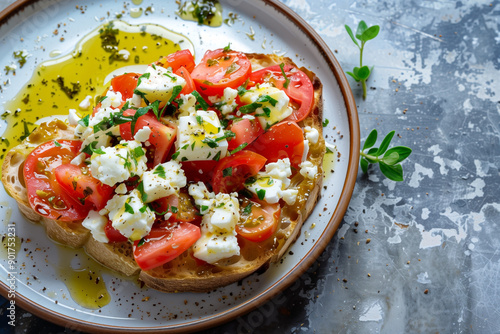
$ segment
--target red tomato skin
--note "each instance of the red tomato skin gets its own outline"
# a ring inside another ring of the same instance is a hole
[[[83,166],[78,166],[71,164],[64,164],[57,167],[54,171],[56,179],[61,186],[66,192],[70,196],[75,200],[78,200],[86,198],[85,203],[89,202],[94,204],[97,211],[101,210],[106,206],[107,202],[113,194],[114,188],[102,183],[91,175],[89,169],[87,175],[83,174],[82,169],[87,167]],[[85,194],[86,188],[90,189],[91,194]]]
[[[217,165],[217,161],[213,160],[205,160],[201,161],[185,161],[181,162],[182,168],[186,176],[188,182],[197,182],[201,181],[207,184],[211,183],[215,167]]]
[[[284,88],[285,79],[282,74],[281,69],[279,65],[275,65],[254,72],[250,74],[250,81],[249,85],[253,86],[258,83],[263,83],[267,77],[271,76],[272,83],[278,88],[284,90],[288,97],[300,105],[300,107],[291,114],[286,120],[298,122],[306,118],[311,111],[314,99],[314,88],[308,76],[302,71],[291,65],[285,65],[284,70],[287,76],[290,81],[288,87]]]
[[[141,74],[133,73],[127,73],[122,75],[117,76],[111,79],[111,85],[114,92],[120,92],[122,95],[122,100],[124,101],[132,97],[135,89],[136,89],[138,80]]]
[[[69,196],[58,183],[54,174],[54,170],[59,166],[70,162],[79,152],[82,142],[71,140],[58,140],[58,146],[52,141],[47,142],[36,147],[26,158],[23,169],[23,175],[28,194],[28,200],[34,211],[43,216],[51,219],[65,221],[76,221],[85,219],[93,205],[83,205],[78,201]],[[54,207],[54,199],[48,200],[55,195],[59,208]],[[36,193],[42,192],[47,194],[44,199]]]
[[[279,203],[269,204],[263,201],[257,199],[251,200],[252,206],[252,215],[263,215],[265,218],[263,222],[258,226],[250,228],[245,227],[239,224],[236,225],[236,232],[242,237],[248,240],[255,242],[260,242],[265,240],[272,236],[276,231],[278,227],[280,222],[281,208]]]
[[[212,183],[213,191],[217,194],[221,192],[226,193],[237,192],[244,188],[244,181],[248,178],[257,174],[265,164],[267,159],[263,156],[254,152],[243,150],[219,160],[215,168]],[[230,176],[224,176],[224,170],[231,167],[232,171]]]
[[[165,197],[159,199],[152,203],[153,207],[157,212],[162,213],[167,211],[171,213],[171,217],[167,220],[170,222],[183,222],[196,223],[198,226],[201,221],[201,216],[197,214],[199,213],[192,204],[188,206],[184,204],[179,204],[180,200],[179,196],[182,196],[184,201],[190,201],[189,195],[186,193],[182,193],[178,195],[175,194]],[[177,208],[176,213],[172,213],[172,206]]]
[[[134,131],[134,135],[141,129],[144,127],[148,127],[152,129],[149,139],[149,141],[155,149],[153,167],[165,161],[168,154],[175,140],[176,134],[176,130],[169,127],[160,122],[150,110],[148,113],[138,118],[135,125]],[[120,133],[122,138],[126,140],[132,140],[133,136],[131,132],[131,124],[129,121],[128,123],[120,124]],[[123,116],[130,116],[134,115],[136,111],[132,109],[128,109],[123,112]]]
[[[139,241],[134,241],[134,258],[141,269],[145,270],[149,270],[162,265],[174,259],[192,246],[201,236],[200,228],[192,224],[184,222],[164,233],[162,237],[156,238],[146,242],[142,245],[138,247]],[[155,233],[152,229],[152,234],[156,236],[159,233]],[[147,236],[145,238],[147,241]]]
[[[257,119],[250,120],[248,119],[240,119],[242,120],[233,123],[230,130],[235,133],[235,137],[228,141],[228,150],[231,151],[235,149],[244,143],[250,144],[262,134],[265,132]]]
[[[107,237],[110,243],[113,243],[124,242],[128,241],[128,238],[126,237],[117,230],[112,226],[112,223],[109,219],[107,223],[105,226],[104,230]]]
[[[194,82],[189,72],[185,67],[181,66],[178,70],[174,72],[175,74],[184,78],[186,82],[186,84],[183,88],[179,94],[179,95],[184,94],[182,95],[186,95],[194,91],[196,87]]]
[[[165,68],[171,67],[174,74],[179,68],[184,67],[191,73],[195,66],[195,61],[193,56],[190,50],[184,49],[171,54],[167,56],[162,58],[158,63]]]
[[[196,86],[197,91],[207,96],[222,96],[225,88],[228,87],[235,89],[242,85],[248,78],[251,72],[251,63],[243,52],[229,51],[225,52],[223,48],[211,51],[207,51],[199,64],[194,69],[191,74]],[[225,74],[235,59],[236,63],[239,67],[229,74]],[[208,65],[208,60],[217,61],[215,65]]]
[[[283,121],[273,126],[266,132],[260,136],[250,145],[245,148],[248,150],[260,154],[268,159],[268,163],[275,162],[280,159],[289,158],[292,166],[296,168],[302,161],[302,157],[304,150],[304,138],[302,130],[295,122],[289,121]]]

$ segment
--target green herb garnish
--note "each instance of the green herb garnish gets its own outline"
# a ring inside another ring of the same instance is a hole
[[[282,74],[285,79],[285,84],[284,82],[283,86],[285,89],[288,88],[290,81],[290,80],[287,76],[284,70],[284,63],[281,63],[279,66],[281,70]]]
[[[388,149],[390,143],[394,135],[395,131],[391,131],[383,140],[379,148],[375,148],[373,147],[377,140],[377,130],[373,129],[368,136],[362,149],[360,152],[361,157],[360,164],[364,173],[367,173],[369,164],[373,164],[378,163],[381,171],[388,179],[395,181],[403,181],[403,170],[400,163],[410,155],[412,151],[410,148],[403,146],[399,146]],[[364,151],[368,149],[366,153]]]
[[[365,99],[367,91],[366,86],[366,81],[370,75],[373,68],[373,66],[371,70],[367,65],[363,66],[363,54],[365,43],[370,40],[375,38],[378,35],[380,28],[378,25],[368,27],[364,21],[360,21],[357,28],[356,35],[354,35],[351,29],[348,25],[345,25],[345,28],[355,45],[359,48],[360,52],[360,67],[354,67],[352,72],[345,72],[349,75],[354,78],[357,82],[361,82],[363,91],[363,99]],[[356,39],[360,40],[362,45],[360,45]]]

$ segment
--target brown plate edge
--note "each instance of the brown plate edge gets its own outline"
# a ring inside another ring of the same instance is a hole
[[[247,302],[206,320],[177,324],[173,327],[162,327],[130,328],[111,326],[101,326],[57,313],[32,301],[21,295],[16,295],[16,303],[28,311],[40,317],[64,327],[87,331],[96,331],[109,333],[138,332],[165,332],[176,333],[201,330],[220,325],[255,309],[287,288],[297,279],[312,265],[327,246],[340,224],[348,207],[354,188],[358,170],[360,143],[360,133],[358,115],[355,101],[348,81],[340,65],[328,46],[314,29],[297,14],[288,7],[277,0],[264,0],[264,2],[282,13],[304,32],[318,47],[323,57],[328,64],[336,79],[343,95],[349,121],[350,141],[350,152],[346,178],[338,204],[325,230],[318,240],[303,259],[283,277],[268,289]],[[39,0],[19,0],[5,8],[0,14],[0,25],[4,24],[8,19],[29,5]],[[5,283],[0,282],[0,292],[6,299],[9,289]]]

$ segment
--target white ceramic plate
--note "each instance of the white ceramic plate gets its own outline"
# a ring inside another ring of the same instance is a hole
[[[129,2],[123,19],[131,24],[156,23],[187,36],[195,44],[196,58],[199,62],[205,50],[223,47],[230,42],[233,49],[249,52],[268,53],[276,52],[288,56],[300,66],[306,66],[318,75],[324,86],[324,116],[330,123],[324,130],[328,142],[336,145],[341,157],[335,158],[334,173],[327,172],[320,201],[302,228],[302,232],[281,263],[272,265],[265,273],[252,275],[241,282],[204,294],[187,293],[167,294],[141,287],[135,282],[118,278],[112,272],[103,270],[102,275],[111,297],[111,303],[98,310],[86,309],[74,302],[64,281],[67,277],[64,273],[70,266],[76,269],[89,263],[84,253],[56,245],[46,237],[42,227],[28,222],[19,213],[15,202],[1,188],[0,203],[1,231],[5,235],[9,223],[15,222],[15,232],[22,239],[14,271],[10,269],[5,251],[0,259],[0,285],[2,294],[7,297],[10,272],[15,271],[17,303],[38,315],[62,325],[89,331],[139,331],[143,332],[163,330],[192,331],[222,323],[252,309],[278,293],[290,284],[311,265],[332,237],[346,210],[354,187],[359,151],[359,128],[355,104],[346,79],[332,53],[320,38],[300,17],[278,2],[222,0],[224,18],[230,12],[237,13],[241,19],[232,26],[224,25],[213,28],[182,20],[175,15],[177,5],[172,1],[154,5],[154,13],[134,19],[128,14],[131,8],[146,7],[150,4],[134,5]],[[0,46],[2,50],[27,50],[37,62],[48,60],[50,51],[56,49],[68,54],[82,37],[102,23],[101,18],[124,9],[124,2],[102,0],[85,4],[85,15],[75,8],[75,3],[68,1],[25,1],[9,8],[0,15]],[[3,102],[12,98],[31,76],[35,65],[32,61],[11,77],[10,85],[5,87],[0,99],[0,115],[3,111]],[[52,34],[58,23],[65,23],[64,43]],[[1,52],[0,59],[2,67],[12,62],[12,52]],[[255,41],[246,35],[255,31]],[[4,131],[6,125],[2,124],[0,132]]]

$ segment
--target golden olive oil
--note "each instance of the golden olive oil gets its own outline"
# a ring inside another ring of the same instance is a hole
[[[217,27],[221,26],[223,21],[222,16],[222,7],[219,1],[209,0],[197,0],[195,1],[185,1],[179,5],[179,9],[177,13],[179,17],[185,20],[193,21],[197,22],[201,25],[205,25],[213,27]]]
[[[91,110],[79,110],[79,105],[89,94],[92,98],[90,106],[93,106],[95,97],[102,93],[106,85],[105,78],[112,72],[122,67],[134,65],[147,65],[165,56],[181,49],[190,49],[194,54],[194,47],[188,38],[157,25],[152,24],[130,25],[125,22],[116,20],[99,27],[83,38],[76,46],[73,52],[59,58],[43,62],[37,66],[31,79],[18,93],[12,100],[6,102],[2,118],[7,121],[7,129],[3,135],[2,145],[3,153],[20,143],[36,126],[35,122],[41,118],[53,115],[67,115],[69,109],[77,109],[83,114]]]

